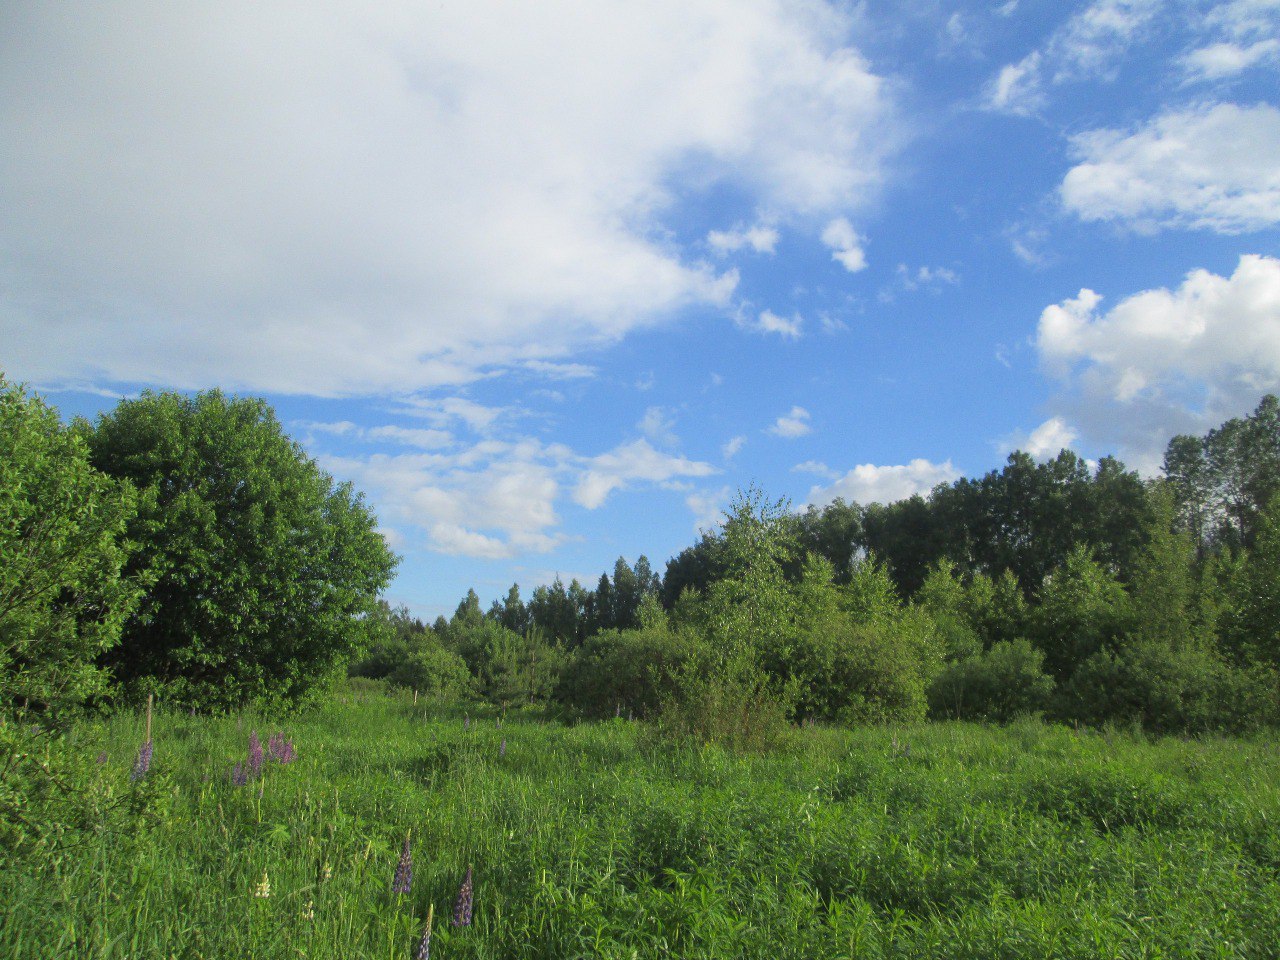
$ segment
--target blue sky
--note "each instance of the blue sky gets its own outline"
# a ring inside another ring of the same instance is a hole
[[[800,507],[834,498],[886,501],[997,467],[1014,446],[1048,457],[1064,446],[1155,472],[1167,438],[1246,412],[1280,379],[1280,0],[912,3],[737,0],[505,3],[450,4],[3,4],[0,73],[0,369],[39,390],[66,415],[93,415],[141,389],[223,389],[268,397],[288,430],[327,470],[365,490],[403,564],[388,596],[427,617],[450,611],[470,585],[488,602],[516,580],[527,591],[557,575],[591,583],[621,555],[647,554],[659,570],[749,482]]]

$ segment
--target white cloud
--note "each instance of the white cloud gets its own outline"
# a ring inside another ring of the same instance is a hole
[[[1246,254],[1229,278],[1203,270],[1191,271],[1177,289],[1151,289],[1127,297],[1105,312],[1100,309],[1102,297],[1091,290],[1042,311],[1036,343],[1045,370],[1062,380],[1068,392],[1059,400],[1083,434],[1095,443],[1119,444],[1126,458],[1141,468],[1152,470],[1167,439],[1176,432],[1198,432],[1252,408],[1263,392],[1280,390],[1280,259]]]
[[[864,239],[857,234],[848,220],[842,217],[830,221],[821,235],[822,243],[833,250],[832,259],[838,262],[850,272],[858,272],[866,268],[867,264],[863,247]]]
[[[1044,422],[1027,434],[1015,434],[1006,445],[1008,450],[1022,450],[1037,459],[1049,459],[1055,457],[1062,449],[1071,449],[1072,444],[1078,436],[1078,432],[1061,417],[1054,417]]]
[[[746,442],[746,436],[738,435],[732,438],[722,445],[721,450],[722,457],[726,460],[732,459],[742,448]]]
[[[679,478],[707,477],[719,472],[710,465],[657,451],[641,439],[596,456],[584,456],[561,444],[544,444],[533,437],[510,440],[484,440],[442,451],[356,456],[319,455],[321,466],[340,478],[351,479],[368,494],[384,524],[397,531],[400,544],[409,542],[405,528],[419,531],[430,548],[441,553],[489,559],[504,559],[550,551],[568,540],[555,506],[568,488],[575,502],[592,510],[600,506],[612,492],[642,483],[668,485]]]
[[[719,471],[709,464],[663,453],[655,449],[644,439],[620,446],[609,452],[589,459],[573,493],[573,499],[581,506],[593,510],[601,506],[614,490],[625,488],[635,481],[664,482],[680,477],[706,477]]]
[[[675,421],[662,406],[649,406],[644,415],[637,425],[638,429],[653,442],[663,446],[674,446],[680,441],[674,431]]]
[[[816,506],[826,505],[838,498],[862,504],[877,503],[888,503],[907,498],[915,494],[924,494],[940,483],[947,483],[958,479],[960,475],[949,460],[941,464],[935,464],[925,459],[916,459],[907,464],[879,466],[870,464],[856,466],[832,485],[825,487],[816,486],[811,489],[807,502]]]
[[[991,110],[1025,116],[1033,114],[1043,106],[1045,99],[1041,91],[1039,69],[1042,54],[1034,51],[1018,63],[1006,65],[988,84],[984,95],[985,105]]]
[[[234,1],[215,5],[85,7],[70,17],[54,5],[31,5],[5,23],[0,60],[0,236],[7,274],[0,300],[0,338],[10,374],[38,382],[76,379],[335,395],[397,393],[469,381],[488,371],[560,361],[586,346],[614,341],[640,326],[669,320],[690,305],[727,303],[737,281],[669,240],[680,197],[726,185],[781,219],[822,219],[858,212],[878,192],[900,129],[884,83],[848,43],[854,16],[825,3],[784,4],[775,0],[498,4],[343,3],[278,6]]]
[[[1183,58],[1183,66],[1192,80],[1214,80],[1237,75],[1255,65],[1275,59],[1280,52],[1280,40],[1269,39],[1258,41],[1246,47],[1232,42],[1217,42],[1193,51]]]
[[[392,425],[387,425],[369,429],[364,433],[368,438],[376,440],[386,440],[404,445],[418,447],[424,449],[434,449],[446,447],[453,443],[453,436],[447,431],[435,429],[408,428]]]
[[[810,415],[807,410],[799,406],[793,406],[789,414],[779,417],[767,432],[776,436],[788,439],[795,439],[811,433]]]
[[[725,508],[732,494],[731,487],[725,486],[717,490],[692,493],[686,497],[686,504],[695,516],[694,529],[695,533],[709,532],[717,527],[723,520]]]
[[[728,231],[712,231],[708,234],[707,241],[714,251],[722,255],[748,247],[757,253],[773,254],[780,237],[779,231],[773,226],[758,224],[748,228],[738,225]]]
[[[792,472],[813,474],[833,481],[839,477],[839,473],[833,470],[823,462],[812,460],[808,460],[796,465],[791,468]]]
[[[1060,190],[1063,205],[1084,220],[1116,220],[1145,231],[1165,227],[1204,228],[1227,234],[1268,228],[1280,222],[1280,110],[1265,104],[1244,108],[1231,103],[1164,113],[1133,133],[1104,129],[1084,133],[1072,138],[1073,152],[1081,162],[1067,173]]]
[[[511,408],[487,406],[465,398],[455,396],[442,398],[434,397],[409,397],[401,401],[400,412],[424,418],[436,426],[441,427],[463,424],[475,433],[487,434],[502,420],[516,414]]]
[[[1055,84],[1084,80],[1113,81],[1128,48],[1145,33],[1166,0],[1096,0],[1069,18],[1054,32],[1042,49],[1033,51],[1018,62],[1004,66],[984,90],[984,104],[989,109],[1024,116],[1035,114],[1048,102],[1043,86],[1046,79]]]
[[[797,339],[802,336],[803,319],[797,314],[788,319],[781,317],[769,310],[764,310],[759,315],[756,322],[745,324],[748,328],[764,334],[776,334],[787,339]]]

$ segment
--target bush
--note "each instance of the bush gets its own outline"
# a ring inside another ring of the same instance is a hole
[[[129,570],[154,570],[155,583],[124,630],[122,643],[102,661],[137,691],[163,685],[169,700],[221,708],[259,699],[298,700],[323,687],[341,673],[360,643],[361,625],[397,562],[376,530],[376,519],[349,484],[337,484],[284,435],[268,404],[258,399],[230,399],[214,391],[193,396],[147,393],[101,417],[89,438],[93,464],[111,475],[131,481],[140,491],[139,512],[127,529],[140,548]]]
[[[1101,652],[1084,662],[1064,687],[1058,710],[1066,718],[1092,724],[1141,724],[1145,729],[1159,733],[1239,732],[1276,720],[1276,675],[1265,667],[1239,668],[1223,662],[1209,651],[1197,646],[1176,649],[1167,644],[1146,642],[1126,644],[1117,654]]]
[[[616,712],[647,719],[654,717],[663,701],[674,695],[676,678],[692,651],[692,640],[687,633],[669,630],[665,625],[656,624],[639,630],[601,632],[587,639],[567,666],[556,692],[557,699],[583,718],[600,719],[614,716]]]
[[[460,656],[435,644],[428,644],[410,651],[386,676],[387,681],[394,685],[417,691],[425,697],[440,700],[451,700],[464,698],[474,694],[474,681],[465,662]]]
[[[1043,670],[1044,655],[1027,640],[998,641],[989,650],[971,658],[950,664],[932,683],[928,692],[930,712],[933,717],[1008,722],[1019,716],[1041,712],[1048,708],[1055,681]]]

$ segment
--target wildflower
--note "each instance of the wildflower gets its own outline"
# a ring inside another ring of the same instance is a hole
[[[97,755],[96,761],[98,765],[105,765],[108,761],[108,756],[107,751],[104,750]]]
[[[468,730],[470,725],[470,720],[469,715],[464,715],[464,730]]]
[[[472,869],[469,865],[467,870],[454,907],[452,925],[456,927],[468,926],[472,923],[473,900],[474,893],[473,888]]]
[[[412,877],[412,863],[410,841],[410,832],[407,832],[395,871],[391,889],[393,893],[406,894],[410,892]]]
[[[332,869],[330,864],[326,861],[322,865],[320,871],[320,881],[323,883],[331,879],[332,875]]]
[[[284,737],[283,732],[277,732],[269,737],[268,754],[271,760],[283,764],[292,763],[296,758],[296,753],[292,742]]]
[[[507,742],[504,737],[500,744],[499,753],[499,757],[505,757],[506,752],[507,748]]]
[[[299,918],[305,921],[309,921],[314,919],[314,902],[310,899],[304,908],[300,911]]]
[[[233,768],[231,776],[232,783],[236,786],[245,786],[248,778],[246,769],[243,763],[237,762]]]
[[[140,780],[147,775],[151,763],[153,751],[153,743],[149,739],[140,746],[131,774],[131,780],[135,782]]]
[[[425,929],[415,955],[415,960],[429,960],[433,917],[434,909],[433,903],[429,908]]]
[[[271,888],[267,872],[264,868],[264,872],[261,881],[255,887],[253,894],[255,898],[265,899],[270,897],[271,893]]]
[[[250,777],[255,779],[260,775],[264,760],[263,749],[256,730],[250,734],[248,752],[248,761]]]

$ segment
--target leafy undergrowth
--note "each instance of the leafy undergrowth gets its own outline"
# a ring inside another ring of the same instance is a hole
[[[735,757],[717,749],[675,748],[624,720],[569,728],[530,716],[464,716],[370,694],[295,719],[157,717],[151,778],[163,791],[138,829],[92,832],[0,864],[0,943],[6,958],[411,958],[430,905],[437,920],[430,954],[437,958],[935,958],[1280,957],[1280,752],[1270,740],[1151,741],[1025,723],[1002,729],[963,724],[797,732],[788,750]],[[105,749],[107,773],[127,782],[143,732],[138,717],[78,731],[74,746],[92,756]],[[265,765],[261,776],[237,787],[230,775],[253,729],[266,736],[280,727],[297,747],[297,762]],[[474,874],[474,922],[462,928],[449,922],[466,867]],[[412,829],[411,892],[390,892],[402,841]]]

